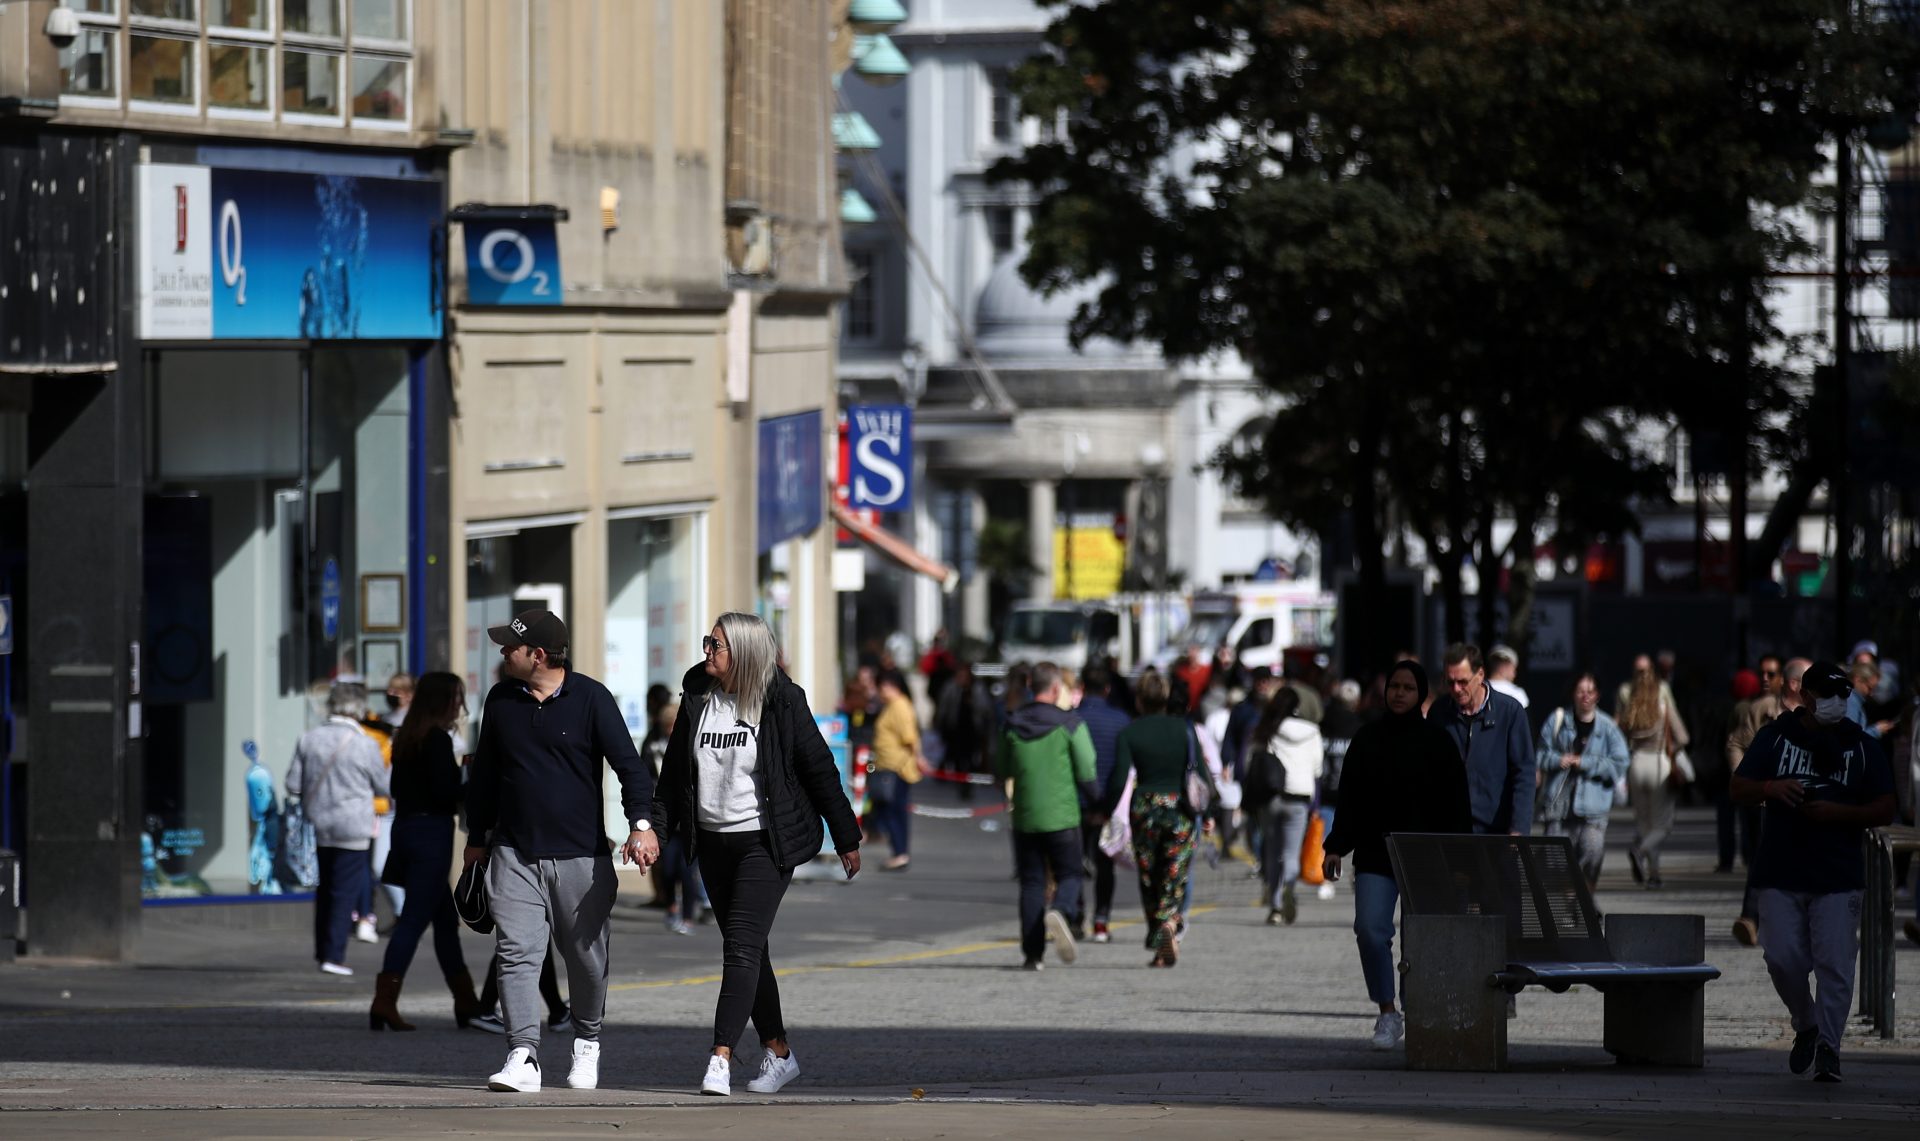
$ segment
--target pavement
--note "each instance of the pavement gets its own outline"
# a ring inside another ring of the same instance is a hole
[[[354,947],[355,979],[321,977],[307,958],[306,916],[290,909],[263,922],[238,908],[149,908],[138,960],[117,966],[30,959],[0,967],[0,1137],[546,1137],[791,1135],[980,1138],[1017,1137],[1264,1136],[1285,1128],[1336,1137],[1615,1136],[1696,1138],[1702,1135],[1913,1137],[1920,1118],[1920,1007],[1901,1016],[1891,1043],[1856,1027],[1843,1052],[1845,1083],[1821,1086],[1785,1072],[1789,1030],[1758,953],[1731,940],[1742,878],[1712,871],[1710,812],[1684,810],[1661,892],[1634,889],[1621,851],[1632,823],[1616,818],[1601,909],[1706,915],[1709,958],[1724,974],[1707,988],[1706,1067],[1688,1072],[1617,1066],[1601,1048],[1601,996],[1525,991],[1510,1029],[1511,1071],[1497,1075],[1413,1073],[1366,1043],[1372,1021],[1353,948],[1351,897],[1303,898],[1298,924],[1269,928],[1244,863],[1195,864],[1195,911],[1177,970],[1149,971],[1131,883],[1117,891],[1115,941],[1034,975],[1018,970],[1009,843],[996,818],[918,818],[911,871],[796,881],[775,928],[774,952],[801,1077],[774,1098],[748,1094],[742,1065],[731,1099],[698,1096],[718,982],[719,934],[709,925],[677,938],[631,893],[617,909],[600,1090],[564,1089],[569,1039],[547,1034],[541,1052],[550,1087],[537,1095],[488,1094],[483,1082],[505,1054],[502,1038],[455,1029],[428,950],[417,958],[401,1006],[419,1032],[369,1034],[364,1017],[379,948]],[[1920,973],[1920,948],[1901,943],[1897,974]],[[920,786],[929,808],[958,808],[953,791]],[[466,935],[467,961],[484,965],[490,940]]]

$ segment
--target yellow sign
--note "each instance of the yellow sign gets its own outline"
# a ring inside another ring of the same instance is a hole
[[[1125,560],[1125,546],[1110,526],[1055,527],[1053,538],[1053,593],[1056,598],[1071,600],[1099,600],[1108,598],[1120,592]]]

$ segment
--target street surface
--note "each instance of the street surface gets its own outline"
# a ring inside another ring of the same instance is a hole
[[[1787,1027],[1758,953],[1731,941],[1741,877],[1712,873],[1710,811],[1684,811],[1661,893],[1636,890],[1620,853],[1632,823],[1617,813],[1601,908],[1705,913],[1709,958],[1725,975],[1707,988],[1707,1067],[1696,1072],[1618,1068],[1601,1048],[1600,996],[1525,991],[1510,1029],[1512,1072],[1496,1075],[1410,1073],[1366,1043],[1372,1020],[1354,953],[1349,895],[1323,902],[1304,892],[1298,925],[1270,929],[1244,863],[1196,861],[1196,913],[1177,970],[1148,971],[1132,883],[1117,891],[1115,941],[1033,975],[1019,971],[1009,836],[971,819],[917,818],[912,870],[796,881],[775,928],[774,952],[801,1077],[772,1099],[747,1093],[742,1065],[730,1100],[697,1096],[717,988],[719,935],[711,925],[677,937],[634,898],[617,908],[600,1090],[564,1088],[570,1038],[548,1034],[541,1049],[548,1088],[536,1096],[488,1094],[483,1082],[506,1054],[503,1038],[456,1029],[428,947],[416,958],[401,1005],[417,1033],[368,1033],[365,1013],[381,948],[353,944],[351,980],[314,972],[304,908],[271,929],[232,927],[240,908],[148,908],[140,962],[113,967],[29,959],[0,970],[0,1137],[212,1137],[644,1136],[1259,1137],[1286,1130],[1325,1136],[1630,1136],[1911,1137],[1920,1118],[1920,1007],[1909,1001],[1892,1044],[1855,1032],[1843,1054],[1845,1084],[1825,1087],[1786,1074]],[[933,809],[959,808],[953,789],[922,784],[916,794]],[[468,933],[464,944],[476,977],[483,973],[490,940]],[[1920,949],[1902,943],[1898,974],[1920,979]]]

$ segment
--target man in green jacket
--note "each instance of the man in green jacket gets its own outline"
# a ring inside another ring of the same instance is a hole
[[[994,753],[997,774],[1013,781],[1011,812],[1020,888],[1020,910],[1024,969],[1039,971],[1049,934],[1061,962],[1072,963],[1078,952],[1065,915],[1078,912],[1084,872],[1080,838],[1082,792],[1090,802],[1094,799],[1095,753],[1089,732],[1076,714],[1058,707],[1061,687],[1060,669],[1047,661],[1032,668],[1032,701],[1009,716]],[[1050,871],[1055,882],[1053,908],[1046,905],[1046,880]]]

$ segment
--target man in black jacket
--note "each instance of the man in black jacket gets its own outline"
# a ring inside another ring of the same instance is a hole
[[[469,785],[469,837],[465,863],[489,858],[487,885],[497,936],[502,1012],[511,1046],[507,1063],[489,1079],[489,1090],[536,1093],[540,1088],[538,978],[551,936],[567,967],[575,1040],[569,1086],[588,1089],[597,1087],[600,1025],[605,1006],[610,911],[617,891],[609,841],[602,832],[602,762],[612,767],[620,782],[624,814],[631,827],[622,855],[645,870],[659,857],[658,839],[652,829],[653,775],[639,755],[615,700],[603,684],[568,668],[568,633],[562,620],[547,610],[530,610],[488,633],[501,646],[506,678],[489,691]]]

